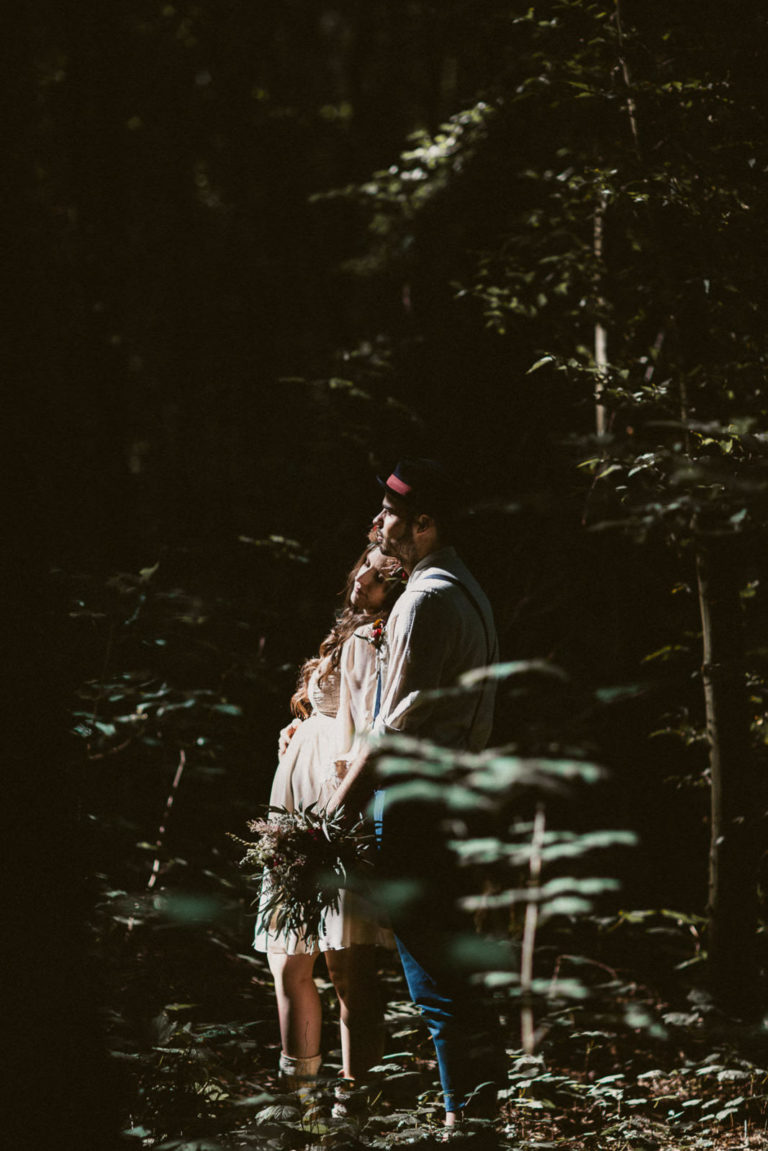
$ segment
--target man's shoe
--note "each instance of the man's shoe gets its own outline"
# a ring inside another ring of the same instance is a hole
[[[355,1080],[341,1079],[334,1089],[334,1101],[331,1111],[331,1118],[337,1120],[354,1120],[359,1121],[367,1115],[369,1102],[366,1086],[357,1086]]]

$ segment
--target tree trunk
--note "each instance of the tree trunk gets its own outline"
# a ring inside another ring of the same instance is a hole
[[[702,675],[704,690],[711,779],[708,927],[711,988],[718,1007],[741,1017],[757,1007],[756,929],[757,925],[757,876],[756,841],[753,825],[754,804],[751,799],[754,783],[744,671],[744,640],[739,593],[739,564],[732,538],[700,544],[697,556],[697,576],[703,643]]]
[[[594,337],[594,354],[596,373],[595,395],[596,403],[596,433],[598,437],[604,436],[607,430],[607,421],[606,410],[602,400],[606,382],[608,362],[607,351],[607,333],[604,325],[600,319],[595,321]],[[603,307],[605,302],[601,294],[600,285],[602,274],[605,220],[607,207],[607,198],[605,193],[601,191],[593,216],[593,252],[595,263],[596,306],[599,312]]]

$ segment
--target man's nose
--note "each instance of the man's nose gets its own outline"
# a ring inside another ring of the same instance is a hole
[[[382,519],[382,512],[378,511],[374,516],[372,520],[372,525],[378,527]]]

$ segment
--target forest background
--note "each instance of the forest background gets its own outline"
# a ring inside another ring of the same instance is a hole
[[[497,776],[456,779],[456,803],[473,833],[473,800],[484,787],[505,819],[483,849],[502,894],[519,885],[503,867],[532,832],[532,810],[547,784],[548,849],[560,884],[540,951],[543,985],[525,992],[549,1027],[548,1062],[510,1096],[548,1114],[566,1099],[587,1118],[572,1138],[590,1140],[742,1138],[765,1122],[761,983],[765,821],[766,171],[765,16],[758,5],[567,0],[538,4],[385,0],[157,3],[35,0],[17,8],[4,47],[15,90],[8,150],[9,410],[19,415],[9,447],[8,650],[10,822],[16,1073],[8,1082],[21,1125],[18,1146],[105,1147],[121,1126],[130,1144],[220,1136],[234,1101],[249,1098],[242,1052],[275,1047],[273,1016],[252,1036],[268,998],[247,955],[247,899],[228,840],[266,797],[297,666],[325,634],[344,575],[379,501],[375,475],[407,453],[443,457],[466,479],[473,508],[462,527],[462,549],[493,602],[509,678],[499,681]],[[663,1138],[651,1103],[608,1135],[616,1086],[594,1084],[644,1049],[636,1074],[679,1066],[691,1033],[699,1037],[690,1075],[707,1068],[729,1098],[667,1107]],[[564,946],[614,974],[605,985],[551,991]],[[588,865],[589,834],[632,831],[636,846]],[[496,991],[517,1009],[521,989],[507,970]],[[210,1066],[217,1043],[241,1054]],[[570,1070],[553,1088],[555,1058]],[[568,1028],[574,1050],[556,1048]]]

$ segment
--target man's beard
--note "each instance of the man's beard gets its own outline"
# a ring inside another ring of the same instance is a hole
[[[376,545],[381,553],[388,558],[400,558],[398,546],[398,541],[385,541],[380,533],[376,534]]]
[[[377,534],[377,545],[382,554],[388,558],[397,559],[409,571],[411,563],[413,558],[412,549],[409,545],[409,541],[404,539],[384,542],[380,534]]]

